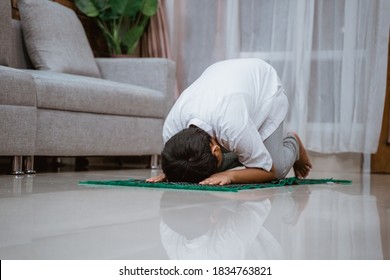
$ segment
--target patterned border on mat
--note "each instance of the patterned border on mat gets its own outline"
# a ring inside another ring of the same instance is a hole
[[[92,181],[85,181],[79,182],[79,185],[87,185],[93,187],[140,187],[151,188],[174,189],[199,190],[204,191],[215,191],[236,192],[243,190],[266,188],[287,186],[294,185],[302,185],[325,184],[344,184],[348,185],[353,182],[349,180],[340,180],[331,178],[329,179],[300,179],[295,177],[291,177],[279,180],[275,180],[269,183],[255,184],[233,184],[221,186],[211,185],[205,185],[185,183],[163,182],[154,183],[136,179],[120,180]]]

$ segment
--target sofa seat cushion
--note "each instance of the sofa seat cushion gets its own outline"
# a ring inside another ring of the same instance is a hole
[[[70,111],[117,115],[147,117],[163,118],[165,113],[164,106],[165,98],[162,92],[142,87],[97,78],[67,74],[49,71],[29,70],[23,70],[32,74],[36,83],[37,99],[37,107],[48,109]]]

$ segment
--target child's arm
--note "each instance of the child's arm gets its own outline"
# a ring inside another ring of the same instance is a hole
[[[199,183],[201,184],[220,185],[232,184],[236,183],[238,184],[243,183],[260,183],[272,181],[275,177],[275,170],[273,165],[272,168],[269,172],[259,168],[248,168],[236,170],[229,170],[213,174],[208,178]]]

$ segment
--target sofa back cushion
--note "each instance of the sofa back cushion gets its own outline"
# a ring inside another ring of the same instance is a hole
[[[28,54],[24,41],[22,32],[21,23],[19,20],[14,20],[13,18],[12,23],[13,42],[12,57],[12,67],[22,69],[34,69],[34,66],[33,66],[29,57]]]
[[[54,2],[46,0],[18,0],[19,9],[22,25],[23,36],[29,56],[35,68],[42,70],[48,70],[65,73],[96,77],[100,77],[99,69],[96,63],[82,24],[73,10]]]
[[[12,46],[12,26],[11,9],[10,0],[0,0],[0,65],[9,66],[11,62],[10,62]]]

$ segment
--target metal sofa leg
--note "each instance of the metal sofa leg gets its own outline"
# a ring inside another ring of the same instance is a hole
[[[14,156],[12,166],[12,174],[15,175],[20,175],[24,174],[23,169],[23,156]]]
[[[150,163],[150,168],[153,169],[158,169],[160,168],[159,161],[159,155],[155,154],[151,156]]]
[[[27,174],[34,174],[37,172],[34,169],[34,156],[27,156],[25,160],[25,167],[24,172]]]

